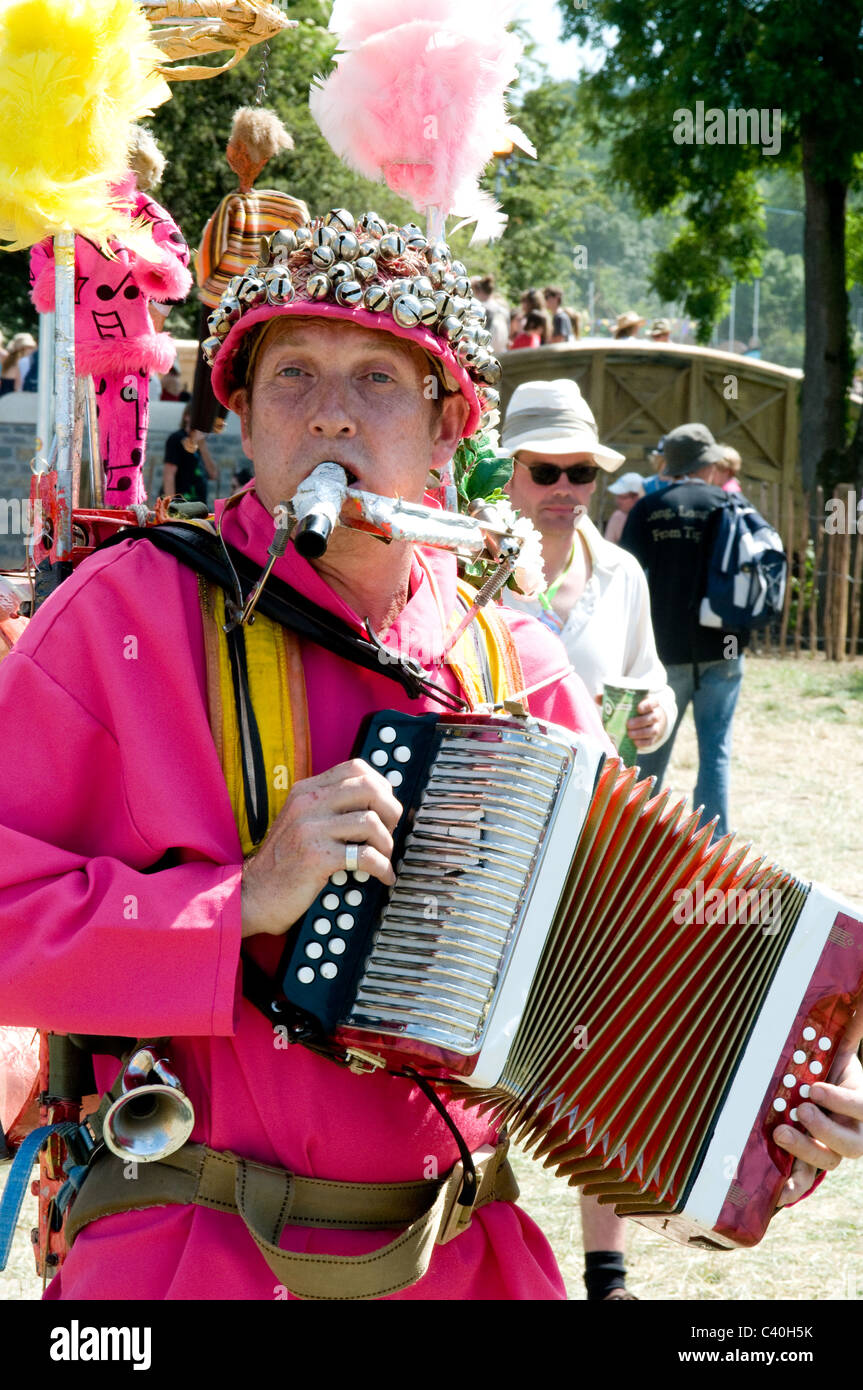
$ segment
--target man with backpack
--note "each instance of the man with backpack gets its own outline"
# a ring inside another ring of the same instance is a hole
[[[783,599],[785,564],[779,539],[758,514],[739,496],[731,498],[715,483],[725,454],[704,424],[687,423],[666,434],[664,443],[665,473],[673,482],[662,491],[645,496],[630,511],[620,544],[634,554],[646,569],[657,649],[677,701],[677,721],[669,739],[659,750],[640,759],[641,770],[662,784],[678,728],[688,704],[692,701],[699,752],[699,768],[693,804],[703,805],[706,820],[718,815],[718,834],[728,831],[728,793],[733,719],[744,671],[744,651],[751,628],[771,619]]]

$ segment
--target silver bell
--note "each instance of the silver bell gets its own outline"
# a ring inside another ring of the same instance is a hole
[[[406,293],[398,296],[392,304],[392,314],[396,323],[404,327],[414,327],[421,321],[422,313],[421,301],[413,294]]]
[[[264,278],[267,298],[270,303],[280,303],[291,302],[296,295],[291,277],[287,270],[282,268],[276,268],[266,272]]]
[[[367,211],[361,219],[362,227],[365,231],[377,238],[383,236],[387,231],[387,224],[373,211]]]
[[[317,272],[310,275],[306,283],[306,291],[310,299],[319,300],[324,299],[330,294],[332,286],[329,278],[327,274],[322,272]]]
[[[376,261],[378,255],[379,241],[375,239],[367,238],[360,238],[358,246],[358,254],[360,258],[372,259]]]
[[[323,220],[325,225],[334,227],[338,231],[353,232],[355,225],[353,215],[346,209],[339,208],[328,211]]]
[[[244,274],[232,276],[226,286],[222,296],[227,295],[231,297],[236,297],[239,287],[243,282]]]
[[[389,307],[389,297],[386,288],[382,285],[369,285],[363,293],[363,304],[366,309],[375,312],[381,312]]]
[[[329,247],[334,248],[339,235],[335,228],[325,225],[316,228],[312,234],[312,243],[313,247]]]
[[[456,301],[452,295],[445,291],[439,290],[433,294],[433,298],[438,315],[442,319],[450,315],[454,314]]]
[[[409,277],[398,277],[386,282],[386,288],[392,302],[402,295],[413,293],[414,287],[413,280]]]
[[[433,298],[426,296],[419,297],[420,311],[420,321],[426,324],[432,324],[436,322],[438,316],[436,307]]]
[[[381,258],[388,261],[397,259],[403,256],[406,248],[405,240],[396,231],[382,236],[379,245],[379,254]]]
[[[355,279],[352,265],[345,261],[337,261],[328,271],[329,278],[334,287],[345,281]]]
[[[267,289],[264,281],[260,277],[247,274],[238,290],[237,297],[241,304],[247,309],[253,308],[265,302],[267,298]]]
[[[293,231],[297,250],[307,249],[312,243],[312,228],[307,224],[302,224]]]
[[[349,306],[360,305],[363,300],[363,289],[361,284],[355,280],[349,279],[343,281],[336,286],[335,296],[338,303]]]
[[[413,292],[420,297],[426,297],[433,298],[434,294],[434,288],[429,277],[422,275],[414,278],[412,282],[413,288]]]
[[[323,270],[328,270],[335,264],[336,258],[335,252],[331,245],[316,245],[311,253],[311,259],[316,268]]]
[[[460,319],[452,314],[443,318],[440,327],[442,333],[450,342],[458,342],[464,334],[464,328]]]
[[[212,366],[216,355],[221,346],[222,339],[213,335],[202,341],[201,346],[202,353],[209,366]]]
[[[497,409],[500,403],[500,392],[490,386],[486,386],[483,392],[483,396],[486,409],[490,411]]]
[[[452,260],[451,267],[453,273],[458,276],[467,276],[467,267],[459,260]]]
[[[347,261],[354,261],[359,255],[359,240],[351,231],[345,231],[338,236],[334,245],[334,249],[338,258]]]
[[[269,250],[268,261],[272,264],[285,264],[290,256],[298,247],[297,237],[292,229],[280,229],[273,234],[269,241]]]
[[[469,278],[465,275],[459,275],[455,277],[454,292],[460,296],[465,297],[469,296],[471,288]]]
[[[226,293],[222,298],[219,306],[228,322],[231,326],[238,321],[242,314],[243,310],[243,305],[237,296]]]
[[[452,259],[450,248],[442,238],[429,243],[425,249],[425,257],[431,263],[437,261],[441,261],[449,264]]]
[[[352,269],[355,276],[361,281],[367,281],[374,277],[377,271],[377,263],[372,256],[359,256],[352,264]]]

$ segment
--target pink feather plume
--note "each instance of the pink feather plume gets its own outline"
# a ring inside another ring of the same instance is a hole
[[[511,0],[496,4],[486,0],[360,0],[337,0],[330,25],[341,39],[334,72],[311,87],[310,106],[314,117],[333,150],[358,173],[383,181],[422,212],[434,208],[479,222],[474,240],[500,234],[506,221],[493,198],[479,188],[479,179],[501,137],[508,137],[533,154],[529,141],[508,120],[503,96],[516,76],[522,42],[504,28],[512,9]]]

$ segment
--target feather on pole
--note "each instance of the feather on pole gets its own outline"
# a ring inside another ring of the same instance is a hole
[[[479,188],[479,179],[502,133],[535,154],[527,138],[508,122],[504,101],[507,86],[517,77],[522,42],[505,28],[513,5],[485,0],[468,5],[462,0],[410,0],[336,0],[330,25],[339,35],[341,52],[335,56],[336,68],[327,78],[318,78],[310,91],[311,112],[334,151],[357,172],[383,181],[424,213],[433,207],[478,223],[474,241],[500,235],[506,221],[493,197]]]
[[[128,237],[131,222],[126,208],[112,200],[108,188],[126,172],[128,127],[169,98],[171,89],[156,70],[162,56],[153,43],[144,12],[130,0],[11,0],[0,7],[0,128],[4,133],[0,154],[0,239],[10,251],[24,248],[62,230],[73,230],[105,246],[111,236]]]

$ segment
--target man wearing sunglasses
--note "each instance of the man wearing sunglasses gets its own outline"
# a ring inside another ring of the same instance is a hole
[[[652,750],[662,745],[675,721],[676,705],[655,647],[647,585],[641,566],[629,554],[604,539],[586,513],[600,473],[618,470],[625,456],[600,443],[594,418],[576,383],[563,379],[520,384],[511,398],[502,430],[502,447],[516,461],[509,491],[513,503],[542,533],[547,588],[537,602],[528,602],[505,589],[505,603],[540,617],[562,640],[570,661],[595,698],[601,697],[604,682],[633,681],[649,692],[626,729],[640,751]],[[631,1299],[625,1288],[624,1257],[625,1223],[593,1198],[581,1196],[588,1301]]]

